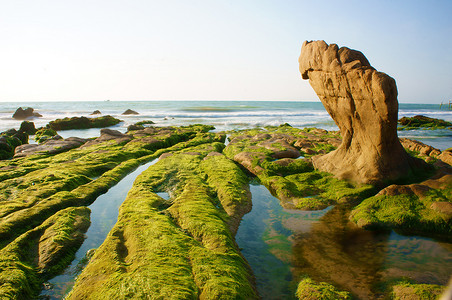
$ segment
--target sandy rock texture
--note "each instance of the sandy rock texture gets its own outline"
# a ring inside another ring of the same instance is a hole
[[[397,115],[398,111],[397,90],[395,80],[386,74],[375,70],[361,52],[344,47],[339,48],[336,44],[328,44],[323,41],[304,41],[299,59],[299,69],[303,79],[308,79],[311,85],[327,110],[339,128],[343,139],[338,149],[326,155],[313,158],[314,165],[317,169],[335,174],[338,178],[351,180],[355,182],[377,184],[394,180],[410,175],[421,163],[411,158],[404,150],[397,137]]]

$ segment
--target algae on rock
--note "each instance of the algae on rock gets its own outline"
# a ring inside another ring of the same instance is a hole
[[[71,236],[70,241],[58,236],[58,232],[64,234],[65,230],[63,219],[57,218],[63,209],[69,210],[92,203],[98,197],[139,165],[157,157],[165,152],[181,150],[191,146],[221,140],[221,136],[207,132],[211,126],[194,125],[185,127],[172,127],[155,129],[153,133],[143,133],[141,137],[127,136],[110,131],[78,148],[54,155],[41,153],[8,161],[0,162],[1,213],[0,226],[0,257],[4,257],[5,265],[1,268],[0,277],[4,283],[10,282],[17,287],[6,292],[8,296],[29,298],[29,295],[36,295],[40,288],[39,284],[44,277],[36,278],[36,268],[40,268],[49,274],[56,272],[71,262],[65,256],[61,258],[59,246],[52,245],[60,239],[68,243],[80,240]],[[18,247],[24,243],[24,236],[34,235],[45,224],[52,221],[56,217],[55,229],[42,233],[42,240],[26,239],[28,247]],[[160,143],[149,148],[147,140],[151,136]],[[32,253],[17,252],[20,248],[31,249]],[[40,252],[35,251],[40,244]]]
[[[326,153],[334,149],[333,144],[340,144],[338,133],[332,133],[325,130],[308,128],[304,129],[297,129],[287,125],[283,125],[279,127],[268,127],[264,130],[260,129],[246,130],[232,133],[230,142],[224,151],[225,155],[239,163],[250,172],[258,177],[263,184],[281,201],[281,205],[286,208],[313,209],[322,209],[334,203],[343,202],[357,201],[371,195],[374,188],[370,185],[357,186],[351,183],[334,178],[331,174],[315,171],[310,159],[313,155]],[[305,158],[293,159],[303,154]]]
[[[89,218],[90,210],[86,207],[71,207],[60,211],[35,228],[26,232],[10,243],[0,251],[0,298],[17,299],[30,299],[35,297],[39,291],[42,283],[47,279],[61,271],[71,262],[78,248],[84,240],[84,233],[88,228],[90,223]]]
[[[117,223],[85,269],[80,275],[68,299],[79,299],[88,296],[98,299],[125,299],[132,296],[136,298],[145,297],[173,299],[253,299],[257,297],[253,284],[253,278],[248,265],[240,254],[234,239],[234,232],[242,215],[250,210],[250,200],[246,191],[247,177],[234,163],[219,153],[224,146],[220,143],[213,143],[184,149],[178,153],[162,156],[158,162],[139,175],[121,207]],[[156,194],[160,192],[168,192],[172,198],[166,200]]]

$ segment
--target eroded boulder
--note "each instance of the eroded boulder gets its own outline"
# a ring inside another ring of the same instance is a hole
[[[361,183],[379,184],[411,175],[422,163],[407,154],[400,143],[397,136],[397,116],[398,112],[397,89],[395,80],[384,73],[376,71],[361,52],[344,47],[340,48],[335,44],[328,45],[325,41],[306,42],[303,43],[299,60],[299,69],[303,79],[308,79],[312,87],[339,128],[342,136],[342,142],[336,150],[325,155],[313,158],[313,164],[317,169],[335,174],[339,178]]]
[[[28,107],[24,109],[21,107],[19,107],[15,112],[12,117],[17,120],[24,120],[30,117],[42,117],[42,115],[34,111],[34,109],[30,107]]]

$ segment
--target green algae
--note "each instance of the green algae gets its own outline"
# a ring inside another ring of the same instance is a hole
[[[158,129],[154,136],[162,142],[163,149],[156,147],[152,150],[146,149],[146,136],[135,138],[136,142],[130,147],[130,139],[117,142],[112,140],[96,142],[95,140],[77,149],[54,155],[34,155],[0,163],[1,192],[2,214],[0,221],[0,255],[4,255],[20,236],[37,228],[47,220],[63,209],[70,207],[87,205],[93,202],[98,196],[106,191],[139,165],[155,158],[165,152],[174,151],[180,151],[188,147],[222,139],[221,136],[207,132],[210,127],[198,125],[169,130],[168,134],[158,135],[167,129]],[[24,264],[24,257],[16,256],[17,264]],[[30,289],[39,289],[39,285],[33,284]],[[71,260],[62,260],[62,265],[66,265]],[[51,274],[61,267],[50,271]]]
[[[226,156],[239,162],[252,173],[259,177],[260,181],[279,199],[284,207],[313,210],[314,209],[322,209],[334,203],[349,202],[357,202],[371,195],[375,191],[373,186],[369,185],[358,186],[348,182],[334,178],[331,174],[315,171],[311,161],[305,158],[299,159],[288,158],[274,159],[275,153],[280,150],[281,155],[294,153],[288,151],[288,147],[299,147],[301,153],[307,157],[322,153],[326,153],[335,149],[330,143],[330,139],[337,139],[337,133],[330,133],[324,130],[310,128],[298,129],[285,125],[278,127],[266,127],[266,130],[256,129],[234,132],[230,136],[231,141],[224,151]]]
[[[440,298],[446,287],[432,284],[418,284],[412,283],[406,280],[401,280],[403,281],[396,282],[392,284],[389,295],[389,298],[395,300],[410,299],[435,300]]]
[[[57,135],[57,133],[54,129],[48,128],[41,128],[36,131],[34,140],[39,144],[40,144]]]
[[[256,298],[249,267],[239,253],[228,221],[238,214],[244,214],[243,209],[233,209],[234,206],[249,207],[249,199],[242,189],[247,180],[241,170],[232,162],[217,153],[225,146],[216,142],[201,146],[188,148],[165,157],[138,176],[125,201],[121,206],[118,221],[103,244],[99,247],[91,261],[79,277],[68,299],[78,299],[87,295],[100,299],[106,299],[113,295],[117,299],[148,297],[152,298],[185,299],[251,299]],[[168,200],[164,200],[155,193],[165,191],[172,197]],[[231,183],[234,178],[238,178],[237,183]],[[216,154],[207,156],[211,152]],[[214,164],[218,168],[211,168]]]
[[[441,119],[432,118],[421,115],[417,115],[412,117],[403,117],[398,121],[400,125],[397,130],[402,130],[423,129],[452,129],[452,123]]]
[[[296,292],[296,296],[300,299],[309,299],[313,300],[320,299],[335,300],[342,299],[346,300],[347,299],[353,299],[349,293],[345,291],[341,291],[332,285],[325,282],[316,282],[309,278],[304,278],[299,284]]]
[[[424,196],[420,197],[414,194],[386,195],[377,195],[366,199],[351,212],[350,219],[361,227],[370,229],[375,228],[392,228],[410,234],[416,234],[441,237],[449,240],[452,235],[452,219],[450,215],[443,212],[432,209],[432,204],[440,202],[447,202],[452,203],[452,186],[450,185],[442,189],[432,189],[426,192]]]
[[[70,118],[68,117],[61,119],[57,119],[53,121],[49,122],[48,127],[53,130],[57,131],[64,130],[79,129],[98,128],[102,128],[112,126],[117,124],[121,122],[121,120],[115,118],[109,115],[98,117],[97,118],[77,117]]]
[[[2,249],[0,253],[0,298],[17,299],[30,299],[37,295],[41,285],[46,279],[62,270],[73,258],[77,249],[81,244],[84,238],[83,234],[89,226],[89,218],[90,210],[85,207],[74,208],[72,207],[60,211],[35,228],[26,232]]]

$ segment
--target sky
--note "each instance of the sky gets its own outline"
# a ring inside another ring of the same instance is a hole
[[[384,0],[379,1],[229,0],[146,0],[109,1],[81,0],[73,1],[52,0],[0,0],[0,101],[141,100],[319,100],[307,81],[301,79],[298,69],[298,58],[303,40],[322,40],[362,51],[374,68],[396,79],[400,103],[440,103],[452,100],[452,1]]]

